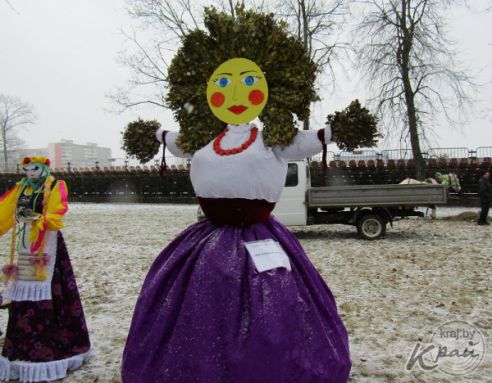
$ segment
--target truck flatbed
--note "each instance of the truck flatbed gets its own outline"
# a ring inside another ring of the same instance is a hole
[[[391,184],[389,185],[362,185],[340,186],[316,187],[308,189],[308,206],[311,208],[321,207],[326,208],[349,207],[353,208],[370,206],[375,207],[421,206],[438,205],[447,205],[447,191],[446,186],[442,185],[424,184]]]
[[[393,225],[394,221],[409,217],[423,217],[424,213],[419,208],[424,207],[431,208],[435,217],[435,206],[447,205],[448,197],[447,187],[443,185],[425,184],[356,185],[344,186],[311,187],[310,172],[309,164],[305,161],[289,161],[286,182],[281,198],[272,214],[285,225],[342,224],[355,226],[359,235],[363,238],[371,240],[385,236],[387,224]]]

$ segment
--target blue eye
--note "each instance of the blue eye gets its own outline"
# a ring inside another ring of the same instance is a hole
[[[250,86],[254,85],[259,79],[258,77],[250,75],[246,76],[242,79],[241,80],[245,85]]]
[[[224,77],[217,79],[215,82],[217,85],[223,88],[224,88],[231,83],[231,80],[227,78]]]

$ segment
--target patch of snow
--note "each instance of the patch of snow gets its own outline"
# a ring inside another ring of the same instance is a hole
[[[365,241],[358,238],[354,227],[339,225],[321,225],[292,228],[302,245],[336,297],[339,311],[349,331],[352,360],[351,382],[454,382],[484,382],[492,376],[492,364],[490,350],[482,367],[465,377],[446,375],[437,371],[423,372],[415,369],[408,373],[404,372],[405,363],[419,338],[425,340],[442,322],[459,319],[469,321],[481,329],[486,339],[491,340],[492,316],[490,285],[492,228],[472,223],[424,219],[409,219],[396,222],[383,240]],[[96,353],[89,363],[65,378],[63,382],[80,383],[96,382],[113,383],[120,382],[121,357],[137,297],[150,265],[164,247],[189,225],[196,221],[197,205],[131,204],[81,204],[73,203],[66,217],[64,233]],[[0,239],[0,252],[7,255],[9,234]],[[8,311],[0,310],[0,323],[5,331]],[[438,208],[438,216],[448,212],[453,215],[462,212]]]

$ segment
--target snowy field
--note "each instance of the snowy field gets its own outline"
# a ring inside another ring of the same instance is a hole
[[[393,229],[389,228],[385,239],[370,242],[357,239],[354,227],[338,225],[301,227],[293,228],[312,261],[323,276],[336,297],[339,310],[349,331],[353,364],[350,382],[491,382],[492,372],[492,307],[491,282],[492,260],[492,227],[479,227],[473,222],[420,219],[411,219],[396,222]],[[63,382],[120,382],[119,373],[122,352],[137,296],[149,266],[164,246],[196,218],[196,206],[158,205],[120,205],[72,204],[66,219],[64,233],[82,297],[86,315],[96,353],[89,363],[67,377]],[[409,373],[404,372],[405,362],[418,340],[425,341],[440,324],[450,320],[466,320],[480,328],[488,341],[488,354],[482,367],[465,377],[456,377],[436,371],[424,373],[416,368]],[[464,211],[457,209],[447,210],[440,209],[438,215],[453,215]],[[0,244],[3,254],[8,248],[8,238],[2,238]],[[0,324],[5,327],[7,313],[3,309],[0,313]]]

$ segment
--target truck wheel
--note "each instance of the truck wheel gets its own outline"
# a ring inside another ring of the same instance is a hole
[[[367,214],[360,219],[357,224],[357,231],[364,239],[373,240],[385,235],[386,231],[386,222],[381,216],[374,214]]]

